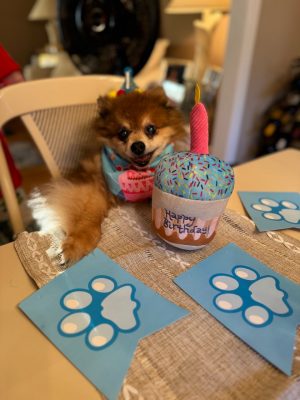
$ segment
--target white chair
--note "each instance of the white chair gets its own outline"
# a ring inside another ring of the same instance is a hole
[[[62,176],[71,169],[76,166],[83,150],[90,140],[92,131],[91,124],[97,114],[97,106],[96,101],[99,96],[107,94],[111,90],[119,89],[123,82],[123,78],[114,76],[82,76],[46,79],[26,82],[12,85],[0,90],[0,129],[12,118],[20,117],[38,148],[52,176],[57,177]],[[0,185],[14,234],[24,231],[24,225],[15,192],[1,144],[0,145]]]

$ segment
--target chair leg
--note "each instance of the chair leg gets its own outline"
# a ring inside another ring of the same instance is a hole
[[[24,226],[20,209],[15,191],[9,171],[6,160],[3,150],[1,142],[0,143],[0,185],[5,203],[13,231],[16,234],[24,231]]]

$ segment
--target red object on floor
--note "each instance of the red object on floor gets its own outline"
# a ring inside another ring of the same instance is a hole
[[[4,85],[12,84],[18,82],[23,78],[20,72],[20,67],[12,58],[0,44],[0,87]],[[4,133],[0,129],[0,141],[7,161],[8,167],[10,172],[14,187],[17,188],[21,186],[22,180],[21,175],[19,171],[16,167],[13,159],[9,150],[7,142]]]
[[[0,44],[0,81],[1,81],[5,78],[12,73],[16,71],[20,71],[20,67],[12,58]]]

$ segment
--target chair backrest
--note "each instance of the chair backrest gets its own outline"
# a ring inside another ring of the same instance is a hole
[[[109,75],[95,75],[45,79],[21,83],[4,88],[0,92],[0,129],[7,122],[15,117],[20,117],[31,135],[53,177],[64,175],[71,169],[76,166],[83,150],[90,141],[92,133],[91,125],[97,114],[96,100],[101,95],[105,95],[111,90],[119,89],[123,82],[123,78]]]

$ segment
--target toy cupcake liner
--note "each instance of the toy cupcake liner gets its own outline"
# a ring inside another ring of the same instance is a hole
[[[152,201],[152,224],[155,231],[163,240],[172,245],[187,250],[196,250],[208,244],[215,236],[217,226],[222,214],[226,207],[229,198],[216,200],[203,201],[186,199],[164,192],[156,187],[154,187]]]

